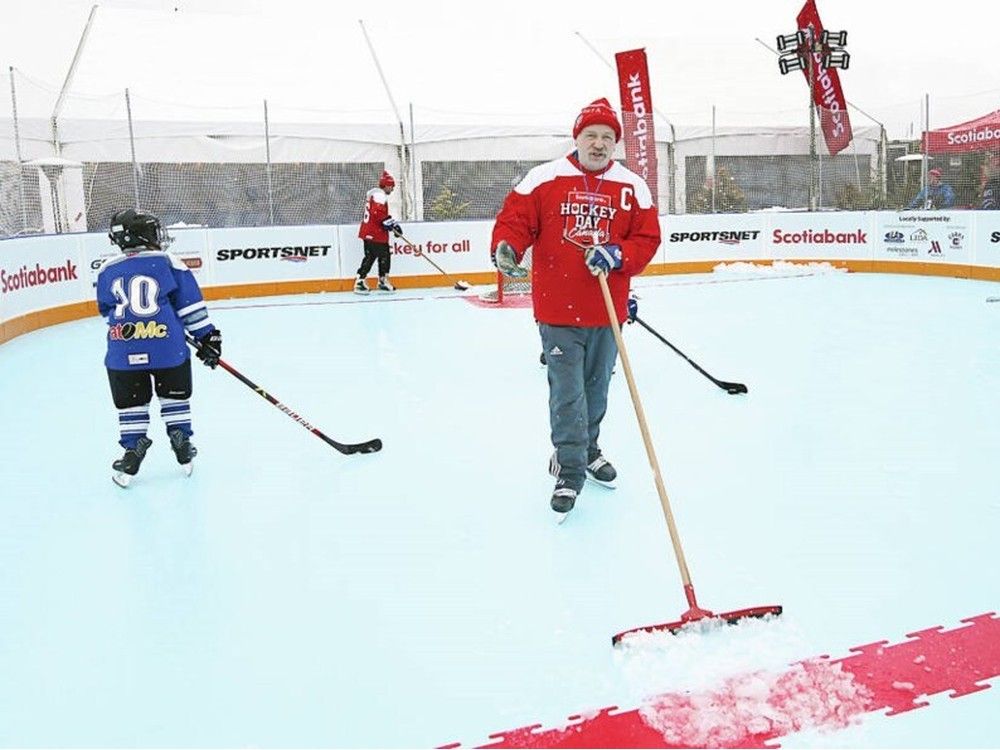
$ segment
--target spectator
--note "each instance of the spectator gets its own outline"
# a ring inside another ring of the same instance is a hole
[[[953,207],[955,203],[955,193],[950,185],[941,181],[942,171],[936,167],[928,171],[928,183],[916,196],[907,207],[908,210],[917,209],[947,209]]]

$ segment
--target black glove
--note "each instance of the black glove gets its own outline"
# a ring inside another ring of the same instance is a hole
[[[219,363],[221,355],[222,338],[220,329],[214,329],[213,331],[204,335],[197,339],[196,356],[207,366],[214,369]]]
[[[395,222],[391,230],[396,237],[399,238],[403,236],[403,231],[402,226]]]

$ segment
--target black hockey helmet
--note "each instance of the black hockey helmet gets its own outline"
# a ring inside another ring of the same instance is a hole
[[[169,237],[162,228],[158,218],[150,214],[141,213],[131,209],[127,209],[115,213],[111,218],[109,236],[112,242],[124,250],[140,247],[151,247],[162,250],[169,242]]]

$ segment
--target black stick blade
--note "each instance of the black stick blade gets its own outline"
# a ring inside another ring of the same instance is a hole
[[[748,389],[746,385],[741,383],[728,382],[724,381],[719,381],[719,385],[723,388],[730,394],[744,394],[748,393]]]
[[[380,451],[383,446],[381,439],[376,438],[362,443],[344,444],[331,439],[320,433],[320,436],[340,453],[348,455],[359,453],[372,453]]]

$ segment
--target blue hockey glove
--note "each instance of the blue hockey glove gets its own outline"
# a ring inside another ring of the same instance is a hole
[[[621,268],[622,262],[621,249],[619,245],[611,244],[604,245],[594,245],[586,249],[584,257],[587,265],[592,274],[596,276],[602,273],[606,274],[613,270]]]
[[[222,338],[220,329],[214,329],[213,331],[202,336],[197,339],[196,356],[207,366],[214,369],[218,365],[221,355]]]
[[[523,278],[528,276],[529,271],[517,263],[516,255],[513,247],[505,241],[501,240],[493,251],[492,256],[493,263],[504,275],[514,278]]]
[[[628,323],[633,323],[637,317],[638,309],[638,300],[634,295],[630,295],[627,301],[627,309]]]

